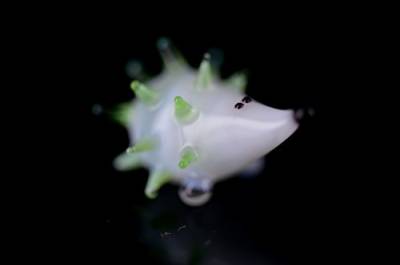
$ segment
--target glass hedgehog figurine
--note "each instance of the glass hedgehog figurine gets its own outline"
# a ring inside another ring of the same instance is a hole
[[[159,189],[166,183],[173,183],[181,186],[178,193],[183,202],[191,206],[198,206],[207,202],[211,196],[212,187],[217,182],[225,179],[250,167],[290,136],[299,127],[292,110],[279,110],[262,104],[245,95],[246,78],[244,74],[235,74],[226,80],[221,80],[210,62],[210,56],[206,54],[197,71],[192,69],[166,39],[161,39],[159,43],[160,52],[164,63],[164,69],[160,75],[144,83],[134,80],[130,86],[136,97],[132,102],[121,104],[114,113],[114,118],[127,128],[132,145],[114,160],[114,167],[118,170],[131,170],[141,166],[147,167],[150,172],[144,194],[149,198],[156,198]]]

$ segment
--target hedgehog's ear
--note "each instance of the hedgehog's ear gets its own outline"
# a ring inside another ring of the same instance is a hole
[[[210,54],[206,53],[201,63],[198,71],[198,75],[196,80],[195,87],[196,89],[201,91],[209,88],[213,80],[213,74],[210,62]]]
[[[163,61],[164,65],[166,71],[172,71],[172,72],[180,70],[188,67],[186,60],[184,58],[180,52],[172,45],[170,40],[168,38],[162,37],[164,38],[160,38],[157,42],[157,46]]]
[[[226,80],[227,84],[239,92],[244,93],[247,85],[247,74],[245,71],[241,71],[236,73],[235,73]]]

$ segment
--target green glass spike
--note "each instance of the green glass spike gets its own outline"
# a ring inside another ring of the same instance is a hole
[[[245,89],[247,85],[247,76],[244,72],[234,73],[231,77],[229,77],[227,81],[228,85],[232,86],[232,87],[240,92],[245,92]]]
[[[133,117],[132,102],[125,102],[127,103],[122,103],[113,108],[109,113],[110,117],[115,121],[122,125],[123,126],[127,126],[131,118],[132,119]]]
[[[134,60],[130,60],[126,65],[125,69],[126,73],[129,77],[133,79],[137,79],[141,81],[146,81],[150,79],[150,76],[145,72],[143,68],[144,68],[142,63],[140,61],[133,59]]]
[[[140,140],[135,144],[135,145],[128,148],[127,147],[126,153],[133,153],[149,151],[153,150],[155,147],[155,141],[151,139],[147,138],[145,138]]]
[[[181,97],[180,96],[176,96],[174,102],[175,100],[175,116],[178,121],[184,123],[189,123],[194,121],[198,118],[199,114],[199,111],[195,108],[193,107]]]
[[[198,155],[197,153],[192,147],[188,146],[183,149],[181,153],[181,159],[178,164],[178,165],[181,169],[185,169],[186,168],[192,163],[198,159]]]
[[[114,159],[113,164],[114,168],[120,171],[127,171],[135,169],[141,166],[141,161],[138,155],[136,154],[132,154],[122,153]]]
[[[156,198],[158,194],[158,190],[165,184],[171,180],[171,175],[166,171],[160,170],[156,170],[151,173],[147,182],[145,190],[145,194],[148,198],[152,199]]]
[[[130,86],[131,88],[134,92],[137,97],[146,104],[149,105],[153,105],[159,102],[159,94],[154,91],[148,88],[148,87],[136,80],[134,81],[132,81]]]
[[[174,46],[168,38],[162,37],[157,42],[157,46],[159,50],[161,56],[166,70],[169,71],[175,72],[179,70],[183,69],[187,67],[187,65],[186,61],[182,55]]]
[[[211,65],[209,61],[210,58],[209,54],[205,54],[204,58],[200,65],[196,82],[195,87],[200,90],[206,89],[210,86],[213,77]]]

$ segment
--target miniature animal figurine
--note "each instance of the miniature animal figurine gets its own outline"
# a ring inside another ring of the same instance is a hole
[[[133,101],[119,106],[115,116],[128,130],[131,146],[114,160],[114,167],[119,170],[131,170],[143,165],[151,172],[144,191],[148,198],[156,198],[159,189],[166,183],[173,183],[182,187],[179,191],[180,198],[187,204],[193,206],[202,205],[210,199],[213,184],[234,175],[252,165],[288,138],[298,127],[293,110],[280,110],[261,104],[243,92],[247,82],[245,74],[235,74],[226,80],[222,80],[210,62],[210,56],[206,54],[198,69],[192,69],[166,39],[161,39],[160,48],[165,67],[161,74],[145,82],[132,81],[130,87],[136,96]]]

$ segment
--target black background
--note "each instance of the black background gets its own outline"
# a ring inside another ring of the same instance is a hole
[[[57,218],[68,222],[63,228],[57,227],[55,231],[67,231],[64,243],[58,247],[64,252],[57,258],[66,259],[77,256],[86,261],[104,261],[116,264],[308,264],[352,263],[348,254],[354,251],[352,217],[355,210],[349,200],[349,191],[353,181],[344,167],[349,150],[341,139],[346,125],[340,114],[346,112],[346,105],[341,100],[354,92],[349,78],[354,72],[353,66],[358,45],[354,41],[354,31],[329,22],[313,23],[293,23],[262,21],[232,24],[225,21],[203,23],[186,29],[178,23],[174,25],[143,26],[141,17],[127,25],[87,22],[78,30],[55,36],[57,43],[65,41],[65,45],[54,53],[61,56],[65,64],[54,78],[54,84],[65,79],[66,90],[56,92],[51,101],[67,102],[66,107],[59,111],[66,121],[60,129],[52,128],[52,137],[60,144],[57,132],[65,134],[63,160],[54,165],[52,173],[58,176],[51,192],[62,195],[67,208]],[[170,38],[192,66],[197,67],[204,53],[211,48],[221,48],[225,57],[221,76],[226,77],[238,70],[246,69],[249,73],[248,95],[267,105],[278,108],[313,109],[316,114],[303,120],[297,132],[267,156],[265,169],[254,179],[232,178],[215,186],[213,199],[205,207],[193,208],[182,205],[177,196],[177,187],[168,185],[161,190],[158,198],[153,201],[146,199],[143,193],[148,174],[145,169],[124,173],[116,172],[112,167],[112,159],[128,146],[127,132],[104,115],[93,115],[93,105],[98,104],[106,110],[134,97],[129,88],[130,79],[125,72],[126,63],[134,58],[143,62],[145,70],[151,75],[157,75],[163,67],[156,46],[156,41],[163,36]],[[171,253],[172,249],[181,251],[183,263],[173,261],[164,253]],[[56,232],[57,240],[65,238]],[[163,236],[166,231],[172,235]]]

